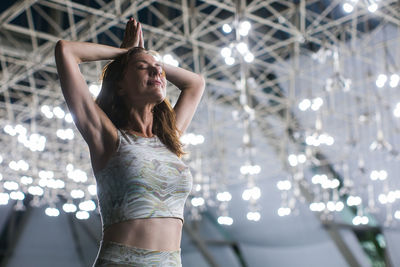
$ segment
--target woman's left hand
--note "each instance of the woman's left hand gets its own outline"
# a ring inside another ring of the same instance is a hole
[[[120,48],[124,48],[129,49],[135,47],[140,47],[144,48],[143,34],[142,31],[141,24],[132,18],[130,18],[126,25],[126,27],[122,43],[120,47]]]

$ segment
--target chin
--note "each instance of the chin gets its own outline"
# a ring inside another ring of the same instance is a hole
[[[157,104],[159,104],[165,100],[166,96],[164,93],[165,92],[159,91],[157,95],[157,101],[156,99]]]
[[[162,88],[157,88],[157,90],[152,89],[154,90],[147,96],[151,99],[151,102],[158,104],[162,103],[165,99],[166,98],[166,94],[165,90],[160,89]]]
[[[157,103],[158,104],[162,103],[165,99],[167,97],[163,97],[160,99],[159,100]]]
[[[155,95],[153,96],[151,101],[149,102],[152,102],[156,104],[157,105],[163,102],[165,98],[166,97],[156,94],[158,95]]]

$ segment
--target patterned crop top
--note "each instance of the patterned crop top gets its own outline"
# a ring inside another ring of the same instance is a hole
[[[180,219],[184,222],[183,211],[186,200],[192,188],[193,180],[189,167],[185,165],[182,161],[161,142],[157,136],[148,138],[130,134],[126,132],[118,130],[118,147],[115,153],[111,157],[104,168],[95,173],[97,184],[97,194],[103,228],[103,231],[112,224],[136,218],[171,217],[176,217]]]

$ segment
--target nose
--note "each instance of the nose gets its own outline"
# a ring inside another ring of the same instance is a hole
[[[150,66],[149,69],[150,75],[155,76],[159,75],[162,76],[163,71],[161,66]]]

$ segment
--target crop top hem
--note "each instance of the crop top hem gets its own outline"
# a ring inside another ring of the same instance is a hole
[[[137,219],[144,219],[161,218],[176,218],[181,220],[182,222],[182,226],[184,223],[184,218],[179,217],[175,216],[158,216],[156,217],[143,217],[127,218],[127,219],[114,222],[108,225],[104,225],[103,230],[103,232],[109,228],[110,227],[116,224],[123,222],[125,222]]]

